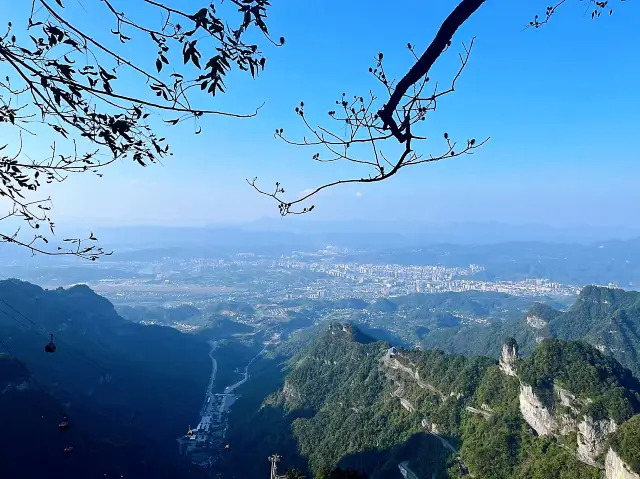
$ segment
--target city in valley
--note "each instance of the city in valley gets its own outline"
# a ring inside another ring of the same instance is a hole
[[[61,262],[23,269],[22,278],[52,289],[83,283],[112,302],[120,316],[133,322],[171,327],[187,333],[203,334],[210,346],[211,373],[200,410],[177,439],[179,452],[199,466],[210,468],[232,447],[228,438],[230,411],[242,393],[241,386],[251,379],[251,364],[262,355],[268,354],[286,339],[307,328],[332,321],[357,323],[375,338],[391,340],[402,346],[428,349],[433,346],[430,335],[436,334],[439,341],[466,327],[481,327],[519,318],[539,300],[562,310],[573,302],[583,286],[577,282],[564,282],[548,278],[490,271],[483,263],[461,264],[413,264],[407,261],[384,261],[337,247],[329,246],[316,251],[271,255],[241,253],[199,258],[161,257],[143,260],[134,255],[128,260],[115,258],[98,264]],[[252,354],[231,365],[225,362],[227,353],[219,349],[226,339],[247,345]],[[5,275],[11,275],[12,264],[6,264]]]

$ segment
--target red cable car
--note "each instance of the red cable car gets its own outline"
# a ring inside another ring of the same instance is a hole
[[[58,428],[61,430],[67,430],[69,426],[68,418],[65,414],[63,417],[63,421],[58,425]]]

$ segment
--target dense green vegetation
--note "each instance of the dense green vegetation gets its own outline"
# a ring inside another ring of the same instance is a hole
[[[212,314],[216,314],[220,313],[224,311],[228,311],[236,313],[249,314],[253,314],[255,311],[252,305],[248,304],[250,303],[235,301],[227,301],[223,302],[215,303],[206,307],[204,310],[205,315]]]
[[[593,402],[585,406],[583,412],[597,419],[609,417],[620,423],[628,419],[636,412],[640,410],[640,383],[629,370],[624,368],[613,358],[605,355],[586,343],[580,342],[567,342],[551,339],[542,342],[533,354],[518,364],[518,375],[526,383],[531,385],[548,401],[554,401],[553,385],[558,384],[580,398],[590,398]]]
[[[229,338],[236,335],[250,334],[256,332],[256,328],[233,320],[225,316],[220,315],[215,317],[210,317],[203,329],[198,330],[196,334],[207,339],[214,339]]]
[[[398,463],[405,464],[420,477],[458,477],[469,469],[477,478],[597,478],[599,472],[575,459],[576,435],[570,434],[559,439],[534,436],[519,411],[519,381],[500,372],[493,357],[453,355],[438,349],[424,351],[399,349],[388,359],[388,342],[376,340],[358,327],[348,324],[326,324],[291,334],[290,338],[253,363],[250,380],[238,389],[242,396],[232,408],[228,438],[233,447],[218,466],[228,478],[261,477],[268,472],[267,456],[277,452],[283,457],[281,470],[295,468],[307,477],[347,477],[356,473],[377,479],[400,478]],[[68,473],[91,477],[100,469],[133,477],[192,477],[176,455],[175,438],[196,420],[211,369],[207,339],[216,339],[218,368],[217,391],[240,378],[239,372],[263,347],[260,335],[230,336],[255,330],[219,314],[239,305],[224,304],[212,314],[211,327],[193,335],[162,326],[146,326],[122,319],[110,303],[84,286],[49,291],[11,279],[0,283],[0,298],[20,310],[22,316],[0,306],[1,335],[46,391],[10,389],[0,397],[1,408],[20,412],[13,417],[2,417],[0,428],[42,433],[33,450],[52,464],[57,464],[62,439],[55,426],[64,409],[78,426],[69,436],[78,447]],[[634,358],[635,344],[630,339],[640,317],[639,294],[589,286],[566,313],[539,303],[526,313],[547,323],[536,330],[524,318],[480,326],[488,334],[473,336],[477,346],[495,354],[507,336],[513,336],[527,356],[517,362],[518,374],[553,410],[558,408],[552,386],[561,386],[577,396],[581,413],[622,423],[610,444],[634,469],[640,466],[638,411],[640,407],[640,382],[605,348],[625,344],[624,359]],[[381,315],[388,308],[408,319],[427,339],[440,332],[454,330],[453,338],[472,328],[457,322],[467,314],[493,314],[512,301],[510,296],[473,294],[414,295],[375,302],[364,313],[358,300],[346,300],[345,307],[356,314]],[[29,377],[12,359],[0,356],[0,391]],[[287,333],[314,320],[316,304],[290,318]],[[604,354],[585,342],[547,339],[536,345],[538,336],[585,336],[591,344],[605,344]],[[27,461],[26,452],[18,449],[28,433],[3,447]],[[49,331],[55,334],[59,350],[52,356],[43,352]],[[173,319],[191,316],[193,308],[170,308]],[[6,469],[6,461],[0,461],[0,473],[10,478],[15,471]],[[605,331],[626,332],[622,339],[604,337]],[[524,304],[513,299],[513,312]],[[46,470],[34,469],[33,476]]]
[[[231,449],[217,468],[229,479],[260,478],[268,478],[269,470],[268,456],[278,452],[281,456],[283,468],[296,467],[303,471],[307,470],[307,460],[297,454],[297,443],[291,433],[291,422],[295,419],[295,415],[285,415],[283,405],[275,405],[273,401],[264,399],[282,386],[286,371],[283,357],[261,358],[254,363],[251,368],[252,379],[237,389],[241,396],[233,406],[230,413],[229,422],[231,426],[229,430],[228,439]],[[271,405],[263,405],[264,402]]]
[[[530,355],[541,338],[556,338],[566,340],[582,340],[599,347],[612,356],[640,377],[640,292],[594,286],[587,286],[582,291],[572,306],[566,311],[562,311],[552,304],[537,303],[517,317],[506,317],[504,321],[493,321],[488,324],[464,324],[459,327],[434,329],[422,336],[421,344],[425,348],[440,348],[448,352],[469,355],[486,355],[498,358],[503,341],[511,336],[517,339],[522,355]],[[527,319],[534,317],[545,322],[534,327]]]
[[[367,337],[354,326],[333,324],[312,340],[306,338],[289,363],[289,373],[283,378],[284,370],[278,369],[283,388],[260,407],[260,414],[267,419],[271,433],[278,430],[278,443],[308,459],[309,473],[323,478],[335,467],[347,468],[374,478],[401,477],[397,464],[405,462],[418,477],[457,477],[469,469],[478,478],[599,478],[599,471],[575,458],[576,434],[559,438],[534,436],[519,410],[519,380],[502,374],[493,358],[450,355],[438,350],[426,351],[396,350],[396,354],[384,362],[389,345]],[[550,340],[542,343],[532,356],[517,363],[523,381],[531,383],[539,391],[554,384],[562,385],[580,398],[594,400],[582,410],[596,418],[610,417],[620,423],[639,410],[639,382],[616,361],[585,343]],[[252,416],[252,425],[260,431],[260,418]]]
[[[556,308],[565,308],[566,304],[555,299],[541,297],[535,298],[514,296],[505,293],[470,291],[465,292],[419,293],[389,298],[382,298],[372,302],[363,310],[354,310],[348,319],[359,324],[373,337],[407,347],[420,345],[425,349],[441,348],[447,351],[472,355],[493,355],[494,351],[499,351],[501,338],[494,331],[500,331],[505,323],[516,323],[538,301],[543,301]],[[471,330],[473,334],[465,334]]]
[[[236,321],[221,312],[227,312],[247,314],[253,314],[253,307],[247,303],[235,302],[214,303],[202,310],[190,305],[181,305],[174,307],[153,306],[149,307],[141,306],[119,306],[116,311],[125,319],[135,322],[140,322],[144,321],[167,325],[171,325],[177,322],[192,323],[201,327],[200,334],[204,334],[209,338],[216,338],[229,337],[235,334],[242,334],[254,332],[256,328]]]
[[[633,471],[640,474],[640,415],[636,415],[620,427],[613,436],[611,441],[611,445],[618,455],[627,465],[631,467]]]

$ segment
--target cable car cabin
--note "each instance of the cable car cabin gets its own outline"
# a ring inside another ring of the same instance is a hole
[[[56,350],[56,346],[54,342],[53,334],[50,334],[50,341],[45,347],[45,351],[48,353],[54,353]]]
[[[189,425],[188,431],[186,435],[189,437],[193,436],[193,432],[190,427]]]
[[[73,451],[73,447],[72,446],[68,446],[64,448],[64,452],[67,453],[69,453]]]
[[[228,443],[225,447],[225,450],[230,450],[230,446]]]
[[[63,416],[63,420],[58,426],[58,427],[60,430],[64,430],[68,429],[69,425],[68,418],[65,414],[65,416]]]

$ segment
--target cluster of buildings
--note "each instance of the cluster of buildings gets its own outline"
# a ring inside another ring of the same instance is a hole
[[[272,258],[248,254],[238,255],[224,259],[201,259],[156,261],[146,265],[145,270],[150,276],[114,282],[106,281],[98,287],[100,292],[118,304],[150,302],[189,302],[202,305],[208,301],[269,299],[276,302],[288,299],[334,299],[356,298],[372,300],[382,297],[404,295],[414,293],[459,292],[471,290],[501,292],[519,296],[571,296],[580,292],[577,286],[565,285],[543,279],[529,279],[518,281],[479,281],[477,274],[485,270],[484,265],[472,264],[464,266],[381,264],[348,261],[338,250],[328,248],[314,253],[296,253],[278,258]],[[114,287],[105,288],[109,283]]]

